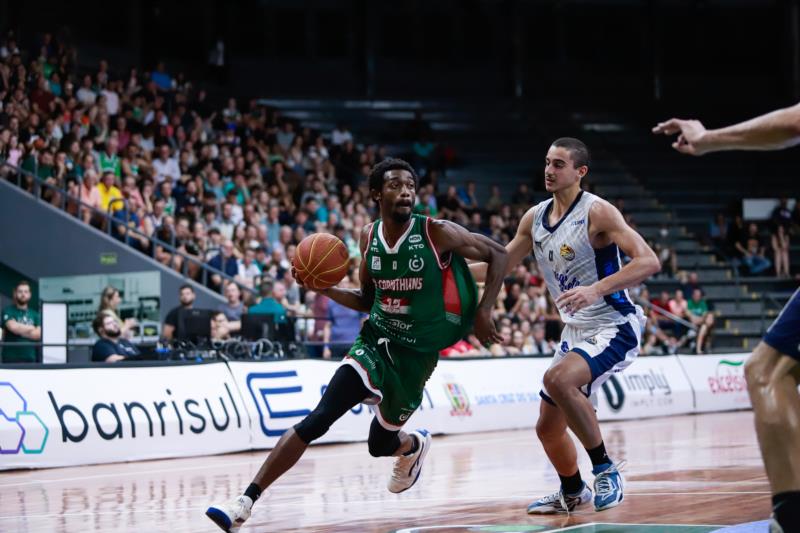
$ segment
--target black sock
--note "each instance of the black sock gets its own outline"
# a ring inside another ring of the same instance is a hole
[[[785,532],[796,531],[800,528],[800,491],[789,491],[776,494],[772,496],[773,510],[775,519],[781,526]]]
[[[603,441],[601,441],[600,445],[595,448],[586,450],[589,456],[592,463],[595,467],[599,465],[607,464],[611,464],[611,461],[606,452],[605,446]]]
[[[409,451],[402,455],[406,456],[410,455],[416,452],[419,448],[419,443],[418,438],[414,435],[409,435],[412,440],[412,445]]]
[[[561,482],[561,488],[565,495],[574,495],[579,493],[583,487],[583,481],[580,474],[579,469],[576,473],[570,476],[561,476],[559,473],[559,477]]]
[[[260,487],[254,483],[251,483],[247,488],[244,493],[244,495],[250,498],[254,503],[261,495],[262,491]]]

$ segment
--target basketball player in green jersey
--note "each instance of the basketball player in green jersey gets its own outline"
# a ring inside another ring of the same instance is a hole
[[[317,291],[345,306],[370,314],[357,339],[332,378],[317,407],[302,421],[284,433],[243,495],[227,503],[210,507],[206,513],[222,530],[235,530],[250,517],[252,506],[264,490],[296,463],[310,443],[324,435],[333,423],[359,403],[377,404],[368,439],[369,453],[373,456],[396,456],[395,465],[387,488],[395,494],[409,489],[418,479],[423,461],[431,445],[431,436],[425,429],[404,433],[401,428],[421,403],[424,386],[437,364],[439,350],[451,345],[472,329],[482,343],[501,341],[489,314],[500,290],[507,262],[505,248],[484,236],[472,233],[455,224],[412,214],[417,184],[416,172],[406,161],[387,158],[372,169],[369,182],[372,197],[380,208],[380,219],[362,230],[360,276],[361,288],[357,290],[333,288]],[[478,303],[477,288],[464,258],[488,262],[484,295]]]

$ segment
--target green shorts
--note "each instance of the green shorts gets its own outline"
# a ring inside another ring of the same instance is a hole
[[[422,400],[424,387],[436,367],[439,357],[438,351],[424,352],[412,350],[381,336],[379,331],[368,320],[342,362],[353,367],[361,377],[365,385],[375,396],[364,403],[379,404],[376,413],[378,420],[384,428],[391,430],[399,430],[418,407]]]

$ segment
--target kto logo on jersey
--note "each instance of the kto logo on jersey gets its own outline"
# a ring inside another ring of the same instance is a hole
[[[452,408],[450,412],[450,416],[470,416],[472,415],[469,398],[463,386],[457,383],[450,382],[443,385],[446,394],[451,404]]]
[[[413,244],[421,242],[422,238],[422,236],[418,234],[414,234],[409,237],[408,241]]]
[[[0,382],[0,435],[4,436],[0,443],[0,454],[41,454],[45,447],[49,434],[48,428],[36,413],[28,410],[28,403],[15,386],[8,382]]]
[[[560,249],[560,253],[561,257],[568,261],[571,261],[575,259],[575,252],[568,244],[563,244]]]
[[[423,270],[424,266],[424,261],[420,256],[414,255],[409,261],[409,269],[413,272],[419,272]]]

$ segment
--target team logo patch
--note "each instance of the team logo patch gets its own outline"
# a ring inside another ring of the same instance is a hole
[[[443,385],[445,392],[449,399],[452,407],[450,414],[452,416],[471,416],[472,414],[470,407],[470,400],[463,386],[458,383],[450,382]]]
[[[408,241],[413,244],[416,243],[420,242],[422,240],[422,236],[418,234],[414,234],[409,237]]]
[[[373,238],[372,245],[373,246],[377,246],[378,243],[377,238]]]
[[[575,252],[569,245],[563,244],[560,249],[560,253],[561,257],[568,261],[572,261],[575,257]]]
[[[560,349],[562,353],[566,353],[569,352],[569,347],[567,342],[565,341],[564,340],[561,344]]]
[[[421,257],[414,255],[409,261],[409,269],[413,272],[419,272],[423,270],[424,266],[424,261]]]
[[[597,343],[596,337],[593,336],[586,339],[586,342],[593,345],[596,345]]]
[[[374,256],[372,257],[371,268],[374,270],[381,270],[381,258],[378,256]]]

